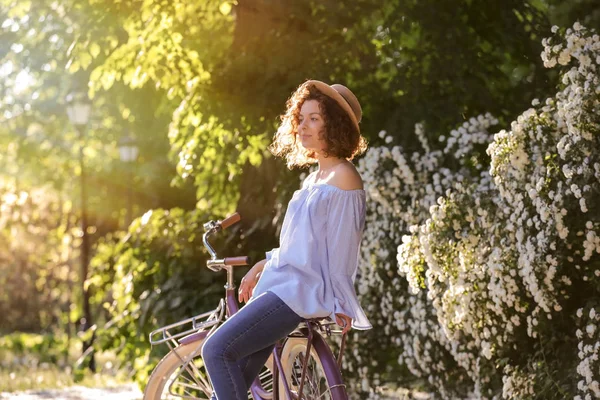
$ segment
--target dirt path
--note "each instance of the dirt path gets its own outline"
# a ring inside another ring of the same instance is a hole
[[[0,393],[0,400],[46,400],[50,399],[63,400],[141,400],[142,393],[136,385],[131,384],[116,387],[99,389],[80,386],[75,386],[64,389],[31,391],[12,393]]]

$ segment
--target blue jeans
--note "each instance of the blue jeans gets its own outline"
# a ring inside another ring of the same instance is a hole
[[[253,380],[257,377],[272,351],[276,342],[285,337],[294,330],[303,319],[294,312],[277,296],[269,291],[254,299],[219,327],[205,342],[202,349],[202,357],[211,382],[214,389],[213,399],[224,400],[248,400],[247,392]]]

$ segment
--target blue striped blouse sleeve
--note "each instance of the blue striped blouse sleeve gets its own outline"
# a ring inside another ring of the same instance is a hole
[[[275,248],[271,250],[266,252],[266,260],[271,264],[276,264],[278,263],[279,253],[279,248]]]
[[[266,252],[266,258],[268,262],[272,257],[274,252],[280,249],[276,248],[275,248],[271,250]]]
[[[358,301],[354,285],[354,280],[358,266],[359,252],[365,218],[365,207],[366,203],[365,192],[361,190],[346,191],[337,189],[332,195],[329,201],[327,219],[327,230],[326,241],[329,269],[334,298],[334,312],[331,316],[334,321],[337,313],[345,314],[353,319],[352,327],[356,329],[368,329],[372,327]]]

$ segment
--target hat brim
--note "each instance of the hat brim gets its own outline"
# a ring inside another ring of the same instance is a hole
[[[349,104],[343,96],[337,91],[329,85],[321,81],[315,80],[310,80],[306,83],[314,86],[321,92],[327,96],[335,100],[344,110],[350,118],[357,130],[357,132],[360,132],[359,123],[354,112]]]

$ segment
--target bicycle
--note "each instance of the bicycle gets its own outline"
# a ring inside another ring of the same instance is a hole
[[[168,398],[197,399],[211,399],[212,388],[201,358],[201,351],[204,340],[215,331],[222,321],[236,313],[240,308],[236,297],[233,273],[234,267],[248,265],[250,260],[244,256],[219,259],[215,251],[208,241],[209,237],[240,221],[240,215],[236,213],[222,221],[210,221],[204,224],[203,243],[212,257],[207,262],[208,268],[215,272],[227,270],[227,282],[225,286],[225,295],[214,310],[163,327],[151,332],[149,338],[152,346],[167,343],[171,351],[157,364],[150,377],[144,392],[143,400],[156,400]],[[340,371],[345,344],[346,334],[342,335],[339,354],[336,360],[321,333],[329,336],[342,333],[338,330],[332,330],[333,321],[325,319],[312,319],[303,321],[299,327],[275,345],[273,352],[259,376],[255,379],[248,392],[248,398],[256,400],[314,400],[318,399],[347,400],[348,396]]]

